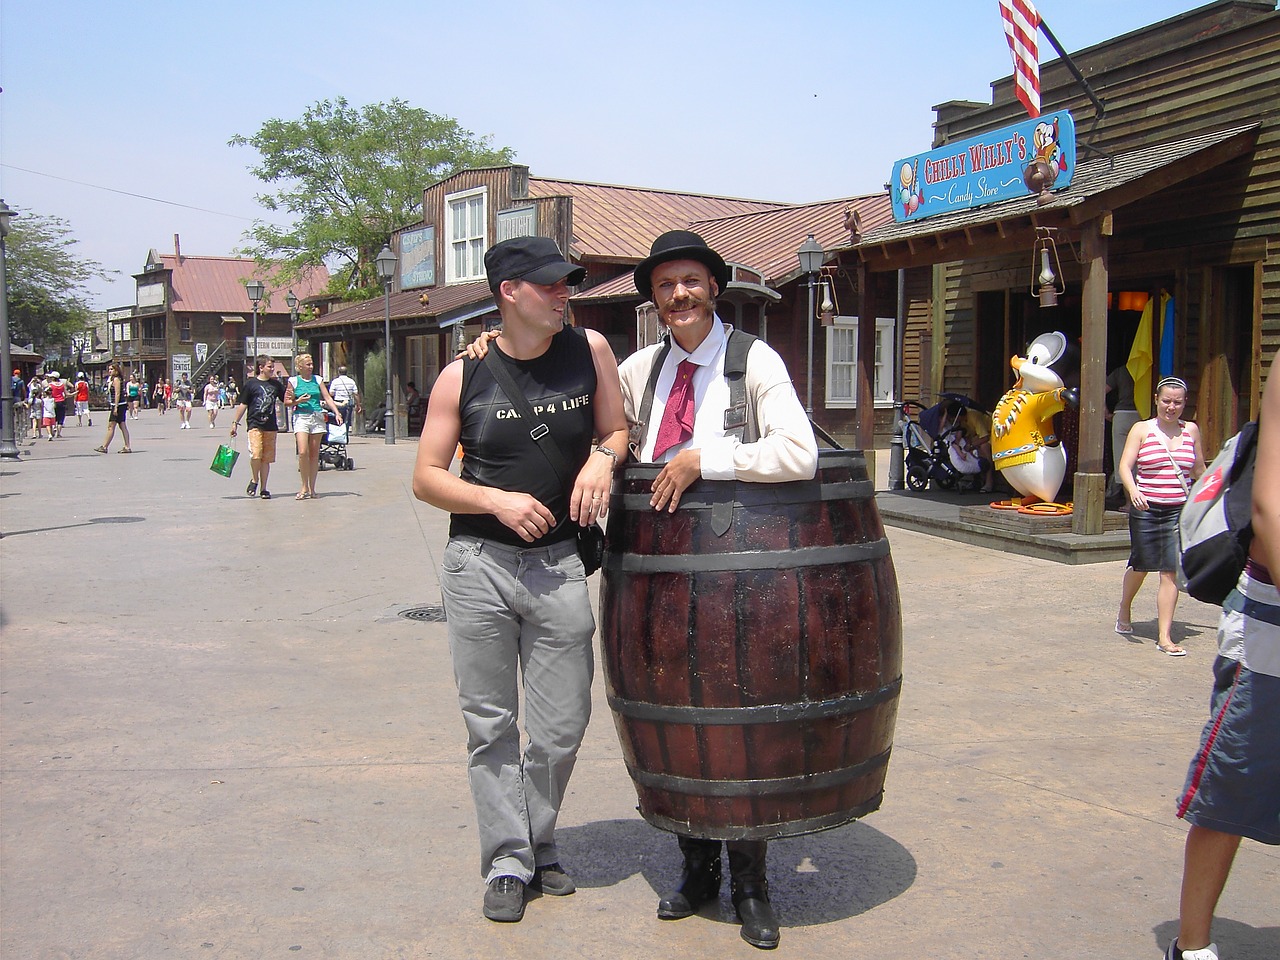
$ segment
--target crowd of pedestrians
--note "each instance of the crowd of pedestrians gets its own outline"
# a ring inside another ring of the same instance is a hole
[[[300,487],[295,499],[304,500],[314,497],[320,450],[331,425],[349,425],[352,415],[363,410],[359,388],[344,366],[338,367],[338,375],[326,383],[315,376],[313,359],[304,353],[295,358],[295,376],[289,377],[283,363],[265,355],[255,358],[253,369],[240,387],[234,379],[210,375],[202,387],[193,383],[186,372],[174,380],[159,377],[153,385],[139,371],[127,371],[118,363],[110,364],[100,392],[107,410],[107,431],[95,452],[108,453],[118,432],[123,442],[116,452],[133,453],[128,422],[140,420],[142,409],[154,409],[162,416],[175,407],[179,416],[179,430],[191,430],[191,411],[197,403],[205,409],[209,429],[215,429],[221,409],[232,408],[232,438],[243,418],[249,419],[251,477],[246,494],[270,500],[265,481],[275,457],[275,438],[280,426],[295,434]],[[93,426],[90,404],[92,389],[83,371],[72,382],[55,370],[37,373],[28,380],[15,368],[11,379],[18,441],[25,441],[28,434],[51,441],[61,438],[67,417],[74,412],[78,426]]]

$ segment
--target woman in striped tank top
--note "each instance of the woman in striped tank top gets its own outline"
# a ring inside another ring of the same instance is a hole
[[[1160,572],[1157,599],[1157,649],[1171,656],[1185,656],[1185,651],[1171,640],[1171,630],[1178,594],[1175,576],[1179,548],[1178,519],[1192,482],[1206,470],[1197,424],[1180,419],[1186,405],[1187,385],[1180,378],[1166,377],[1157,384],[1155,395],[1156,416],[1131,428],[1117,469],[1130,500],[1129,521],[1132,551],[1122,584],[1122,594],[1114,631],[1121,635],[1133,634],[1131,605],[1148,572]]]

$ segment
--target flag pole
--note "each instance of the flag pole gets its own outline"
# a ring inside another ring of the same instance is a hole
[[[1039,29],[1057,52],[1095,107],[1095,114],[1090,131],[1090,135],[1094,131],[1105,113],[1105,105],[1095,92],[1072,58],[1064,49],[1041,15],[1038,25]],[[1112,155],[1093,146],[1086,140],[1082,140],[1082,145],[1086,150],[1091,151],[1106,159],[1112,159]]]

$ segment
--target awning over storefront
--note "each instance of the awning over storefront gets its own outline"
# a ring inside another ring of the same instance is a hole
[[[399,335],[436,333],[494,311],[493,298],[485,281],[438,288],[408,290],[392,294],[389,302],[392,332]],[[322,340],[339,340],[372,334],[383,335],[387,307],[383,296],[372,299],[349,305],[319,317],[299,323],[296,328],[300,337]]]

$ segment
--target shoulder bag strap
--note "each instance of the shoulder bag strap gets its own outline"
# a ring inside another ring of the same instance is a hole
[[[1175,469],[1175,475],[1179,482],[1184,495],[1184,499],[1189,497],[1190,490],[1183,475],[1182,467],[1178,464],[1172,453],[1164,442],[1160,440],[1162,448],[1168,457]],[[1158,428],[1153,428],[1152,432],[1149,436],[1155,433]]]
[[[490,350],[483,360],[499,387],[527,425],[532,424],[529,434],[549,462],[561,483],[565,483],[569,472],[568,466],[559,447],[545,422],[536,422],[537,418],[529,401],[518,388],[506,367],[494,350]]]

